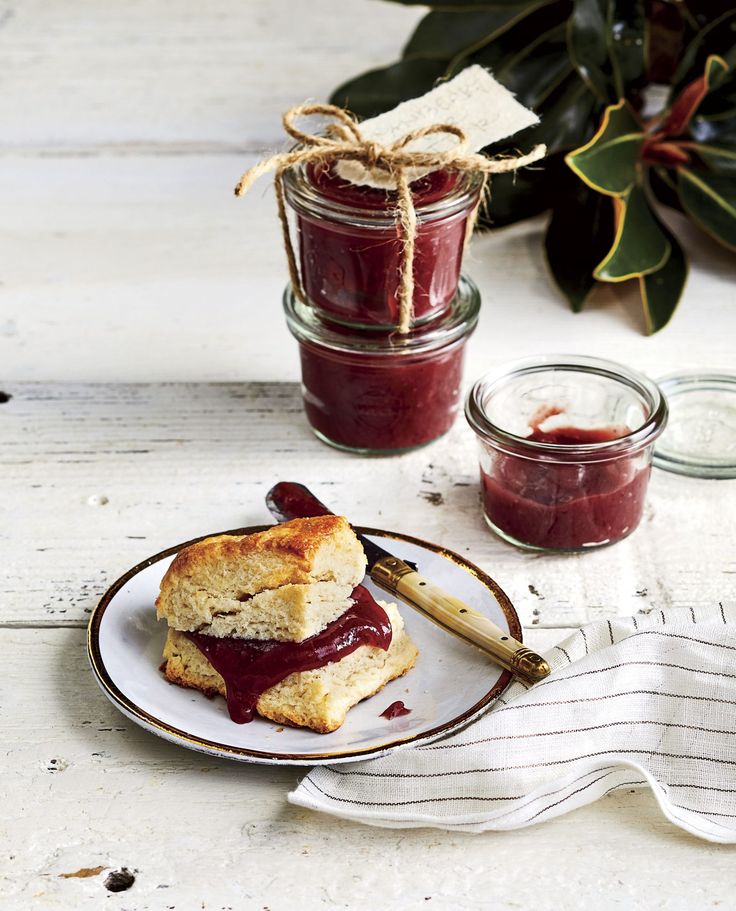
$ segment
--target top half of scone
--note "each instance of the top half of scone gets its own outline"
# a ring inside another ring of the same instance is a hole
[[[178,554],[164,576],[156,603],[158,616],[166,619],[171,628],[186,632],[198,632],[211,636],[300,642],[318,633],[347,610],[351,603],[350,595],[363,578],[367,561],[362,547],[346,518],[328,515],[294,520],[254,534],[242,536],[217,536],[189,546]]]

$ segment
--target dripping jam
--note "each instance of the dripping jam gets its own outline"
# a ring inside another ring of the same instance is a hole
[[[353,604],[338,618],[319,633],[301,642],[227,638],[219,638],[197,633],[184,633],[225,681],[227,692],[227,705],[231,720],[240,724],[253,721],[259,696],[293,673],[317,669],[340,660],[365,644],[385,650],[389,648],[392,636],[391,624],[385,612],[363,586],[358,586],[352,593]]]

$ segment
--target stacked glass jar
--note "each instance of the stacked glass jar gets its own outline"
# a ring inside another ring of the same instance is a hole
[[[300,344],[303,398],[307,418],[317,437],[329,444],[352,452],[380,454],[398,453],[424,445],[444,434],[453,423],[459,408],[464,347],[477,322],[480,303],[477,287],[460,272],[468,222],[477,205],[483,178],[478,174],[435,170],[410,185],[417,219],[413,259],[413,320],[409,333],[399,334],[401,268],[405,252],[396,214],[397,192],[353,184],[339,177],[332,164],[302,164],[284,174],[285,196],[296,218],[299,265],[304,302],[288,287],[283,300],[289,329]]]

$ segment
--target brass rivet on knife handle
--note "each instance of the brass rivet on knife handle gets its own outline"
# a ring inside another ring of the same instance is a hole
[[[543,679],[551,673],[551,669],[547,661],[541,656],[526,648],[522,648],[515,653],[513,661],[513,665],[511,669],[516,671],[520,674],[535,682]]]
[[[475,645],[483,650],[502,666],[534,682],[542,679],[550,673],[549,665],[543,658],[519,642],[484,615],[474,610],[461,600],[451,595],[429,580],[425,579],[411,567],[399,558],[388,556],[377,561],[370,570],[371,579],[384,589],[402,598],[444,629]]]
[[[370,570],[370,575],[374,582],[386,590],[393,594],[397,594],[397,587],[401,578],[414,571],[409,565],[399,558],[392,556],[388,556],[382,558],[376,562]]]

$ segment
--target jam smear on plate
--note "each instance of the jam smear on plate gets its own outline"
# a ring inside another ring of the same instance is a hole
[[[411,713],[411,709],[407,708],[402,701],[395,701],[386,708],[381,714],[381,716],[389,720],[399,717],[407,715]]]

